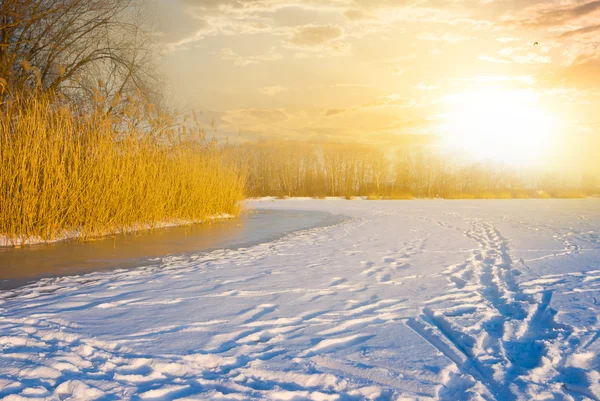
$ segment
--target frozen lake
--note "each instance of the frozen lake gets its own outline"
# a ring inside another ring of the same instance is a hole
[[[0,247],[0,290],[14,288],[41,278],[80,274],[118,268],[130,268],[152,264],[156,259],[171,255],[181,255],[209,251],[217,249],[232,249],[250,246],[275,240],[295,231],[329,225],[341,221],[343,217],[324,212],[283,210],[249,210],[238,218],[213,221],[209,223],[165,228],[133,234],[123,234],[104,237],[88,242],[66,241],[50,244],[31,245],[20,248]]]
[[[348,220],[328,226],[291,233],[285,237],[247,247],[158,257],[143,267],[44,279],[25,287],[0,292],[0,395],[45,399],[276,400],[595,400],[600,399],[600,320],[600,200],[364,201],[292,199],[250,201],[249,207],[273,212],[291,210],[350,216]]]

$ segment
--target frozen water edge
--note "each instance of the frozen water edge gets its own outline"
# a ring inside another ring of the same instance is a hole
[[[350,202],[334,200],[251,201],[255,208],[320,210],[353,216],[352,220],[334,226],[295,233],[282,239],[244,249],[215,251],[207,254],[165,258],[143,268],[44,280],[33,286],[0,293],[0,396],[63,399],[306,399],[310,400],[397,399],[574,399],[598,399],[600,395],[598,364],[599,328],[597,302],[600,293],[600,200]]]
[[[222,214],[211,216],[203,220],[173,220],[148,224],[140,224],[110,232],[98,235],[96,237],[118,234],[131,233],[171,227],[198,224],[210,221],[226,219],[231,219],[236,216],[224,213]],[[52,239],[44,239],[39,237],[33,236],[28,237],[24,236],[18,236],[14,238],[5,234],[0,234],[0,247],[11,247],[28,245],[49,244],[71,240],[76,240],[82,238],[82,231],[74,230],[65,232]]]
[[[196,254],[219,249],[228,249],[245,248],[265,242],[270,242],[296,231],[330,225],[343,220],[347,217],[330,213],[313,211],[269,210],[248,210],[236,219],[221,220],[211,224],[175,227],[130,235],[123,234],[89,242],[69,241],[50,245],[46,244],[29,246],[22,248],[8,248],[0,249],[0,290],[13,289],[43,278],[82,274],[118,268],[134,268],[156,263],[160,258],[170,255]]]

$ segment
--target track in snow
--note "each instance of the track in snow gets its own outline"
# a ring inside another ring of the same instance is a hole
[[[510,257],[508,242],[491,224],[475,219],[468,219],[472,228],[464,234],[478,244],[469,259],[448,270],[448,279],[455,288],[448,293],[460,295],[453,299],[445,295],[439,298],[446,301],[444,307],[436,311],[437,298],[428,302],[433,306],[423,308],[420,317],[409,319],[408,325],[452,361],[457,369],[450,370],[439,398],[452,400],[485,396],[493,399],[506,400],[523,399],[543,391],[556,397],[567,395],[582,395],[597,399],[594,393],[581,388],[581,384],[596,380],[596,373],[583,368],[565,366],[569,357],[582,351],[581,340],[569,341],[574,328],[555,320],[556,311],[550,307],[553,291],[549,289],[533,294],[523,290],[515,279],[523,273]]]

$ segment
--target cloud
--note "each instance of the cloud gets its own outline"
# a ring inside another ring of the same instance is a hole
[[[437,32],[435,33],[432,32],[417,34],[417,39],[421,40],[430,41],[437,41],[442,42],[453,43],[452,44],[461,42],[469,39],[468,37],[461,35],[448,32]]]
[[[351,21],[361,21],[374,18],[371,15],[362,10],[358,9],[351,9],[347,10],[343,13],[346,18]]]
[[[521,15],[516,17],[510,18],[505,21],[509,24],[535,28],[559,26],[566,25],[586,16],[594,13],[600,9],[600,0],[596,0],[581,4],[571,4],[563,6],[552,3],[546,3],[525,9]]]
[[[510,64],[550,64],[552,60],[550,56],[546,53],[549,49],[537,47],[533,48],[533,46],[522,46],[520,47],[506,47],[497,52],[497,54],[492,56],[485,54],[478,57],[479,60],[487,61],[495,63]]]
[[[463,78],[458,80],[462,81],[485,82],[516,82],[525,83],[532,86],[536,81],[534,77],[530,75],[520,76],[495,76],[479,75],[473,78]]]
[[[538,56],[540,55],[530,53],[526,55],[512,56],[497,56],[481,55],[477,58],[480,60],[496,63],[507,64],[547,64],[551,63],[551,58],[548,56]]]
[[[268,86],[270,87],[265,87],[260,91],[263,93],[269,96],[273,96],[282,93],[289,91],[289,88],[280,86]]]
[[[175,50],[202,39],[204,34],[210,31],[211,27],[207,20],[197,16],[182,7],[172,7],[171,5],[159,0],[150,0],[156,8],[156,12],[161,15],[161,18],[157,19],[156,23],[155,34],[158,40],[167,50],[171,51]]]
[[[275,125],[288,122],[291,116],[288,112],[282,109],[246,108],[248,109],[239,109],[227,111],[222,117],[224,128],[234,132],[240,127],[251,130],[260,131],[265,131]]]
[[[370,88],[376,86],[372,84],[352,83],[338,83],[340,84],[336,84],[330,85],[330,87],[335,88]]]
[[[203,34],[210,36],[248,34],[254,34],[262,32],[272,33],[278,24],[278,18],[285,18],[285,15],[274,15],[281,8],[286,8],[284,3],[278,0],[146,0],[164,3],[161,7],[169,13],[171,9],[182,9],[190,16],[207,21],[209,29]],[[160,19],[171,20],[177,23],[181,22],[181,18],[164,18]]]
[[[418,0],[355,0],[353,2],[366,8],[401,8],[415,6],[421,3],[424,3],[424,1]]]
[[[221,9],[225,8],[240,9],[244,9],[258,7],[269,7],[277,3],[276,1],[264,0],[184,0],[185,5],[186,4],[204,9]]]
[[[293,6],[288,6],[275,9],[269,16],[278,26],[293,27],[309,24],[316,20],[323,14],[322,10],[311,8],[306,8],[295,5]]]
[[[246,56],[242,56],[236,53],[233,49],[229,48],[224,48],[219,52],[219,56],[224,60],[234,61],[232,62],[238,66],[245,66],[262,63],[263,62],[280,60],[283,57],[277,53],[275,48],[271,48],[269,52],[265,54],[260,55]]]
[[[393,69],[393,75],[396,76],[403,76],[406,72],[406,70],[402,68],[397,67]]]
[[[586,35],[592,33],[594,33],[600,30],[600,24],[596,25],[594,25],[574,30],[572,30],[565,32],[560,35],[561,38],[568,38],[576,36]]]
[[[150,0],[162,2],[164,9],[183,8],[186,13],[198,20],[202,20],[201,35],[199,29],[189,29],[177,39],[179,46],[198,41],[208,36],[250,34],[264,33],[274,37],[285,37],[287,46],[314,51],[325,50],[339,54],[349,54],[351,46],[345,38],[361,38],[373,33],[387,31],[392,24],[402,22],[443,23],[455,25],[466,24],[473,26],[481,26],[490,22],[470,18],[468,11],[456,12],[456,7],[451,10],[442,3],[429,0],[412,0],[408,1],[396,0],[317,0],[299,1],[277,0]],[[441,34],[437,37],[424,35],[423,40],[439,40],[455,43],[463,39],[456,34]],[[347,27],[340,18],[342,14],[345,18]],[[178,22],[182,19],[171,19]]]
[[[381,96],[370,102],[364,105],[365,108],[378,107],[394,106],[395,107],[406,107],[414,105],[415,102],[411,99],[402,96],[397,94],[390,94],[392,95]]]
[[[339,26],[333,25],[325,25],[321,26],[304,26],[297,29],[289,40],[290,43],[302,47],[306,47],[319,46],[331,41],[341,38],[343,34],[343,30]]]
[[[519,38],[511,36],[505,36],[495,39],[498,41],[504,43],[519,41],[522,39],[519,39]]]
[[[401,6],[397,3],[392,8],[381,5],[373,10],[373,14],[379,19],[382,24],[389,26],[389,24],[402,23],[413,24],[417,23],[423,26],[426,24],[441,24],[459,27],[467,27],[471,29],[481,29],[493,27],[494,23],[486,19],[474,18],[472,13],[468,7],[459,7],[461,1],[451,1],[445,2],[439,1],[433,5],[426,1],[415,1],[410,5]],[[374,3],[371,7],[377,7]]]
[[[600,58],[589,59],[565,68],[558,74],[557,80],[568,85],[582,89],[600,89]]]
[[[339,25],[305,25],[292,30],[286,42],[290,47],[304,50],[317,51],[322,51],[327,50],[331,53],[336,54],[348,54],[350,50],[350,45],[346,42],[342,40],[344,36],[344,31]]]
[[[418,90],[423,91],[430,91],[438,89],[439,87],[436,85],[423,82],[419,82],[416,87],[417,87]]]
[[[338,115],[346,112],[348,110],[344,109],[327,109],[324,114],[328,117]]]

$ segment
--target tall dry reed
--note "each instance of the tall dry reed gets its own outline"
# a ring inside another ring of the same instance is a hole
[[[134,229],[153,227],[159,223],[176,223],[198,221],[220,214],[235,214],[239,212],[239,202],[243,197],[244,178],[238,169],[223,162],[222,149],[205,141],[199,131],[169,128],[166,124],[154,123],[138,128],[123,117],[109,116],[103,112],[74,113],[73,108],[57,106],[55,100],[44,96],[28,96],[14,99],[3,107],[0,117],[0,234],[14,243],[35,239],[50,240],[74,235],[83,238]]]

